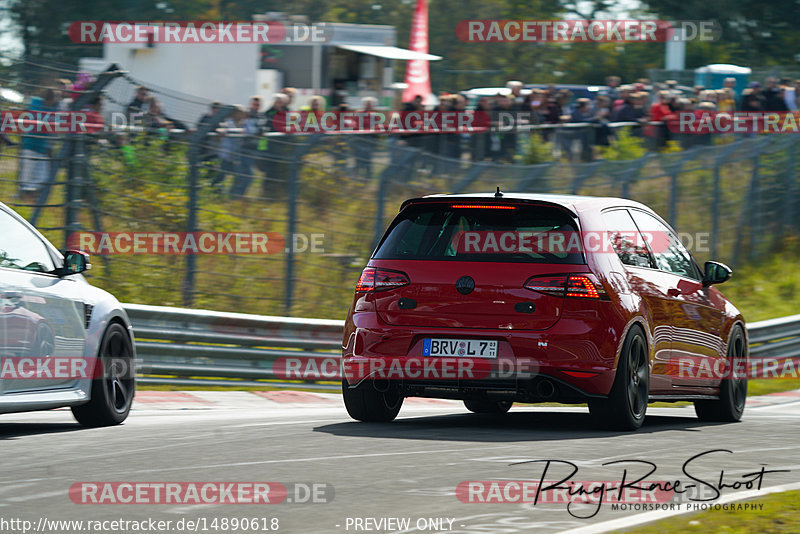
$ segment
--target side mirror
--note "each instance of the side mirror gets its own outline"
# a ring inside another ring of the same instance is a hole
[[[56,268],[53,272],[56,276],[61,277],[82,273],[90,269],[91,267],[88,254],[81,251],[69,250],[64,252],[64,266]]]
[[[720,284],[731,278],[732,270],[727,266],[719,262],[711,261],[707,261],[704,265],[703,287],[708,287],[715,284]]]

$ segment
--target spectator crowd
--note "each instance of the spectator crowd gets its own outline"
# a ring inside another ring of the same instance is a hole
[[[680,112],[723,111],[762,111],[795,112],[800,105],[800,81],[767,77],[763,84],[751,81],[739,94],[736,90],[737,79],[726,78],[722,88],[684,87],[672,80],[657,84],[643,78],[624,85],[618,76],[608,76],[605,85],[590,98],[575,95],[570,89],[551,85],[526,87],[521,81],[510,81],[494,95],[476,97],[469,91],[439,94],[434,105],[425,107],[422,95],[400,105],[403,111],[459,111],[474,110],[486,113],[496,127],[502,115],[517,114],[513,129],[492,128],[482,133],[402,134],[392,137],[390,142],[415,147],[451,162],[468,156],[471,161],[514,162],[524,136],[539,135],[570,155],[574,144],[580,144],[579,157],[584,160],[593,160],[595,146],[609,146],[619,125],[631,126],[633,135],[643,137],[651,149],[659,149],[675,136],[666,126],[666,121]],[[261,96],[253,96],[245,106],[238,106],[217,124],[213,119],[223,106],[214,101],[194,127],[168,114],[159,100],[147,87],[139,86],[124,111],[130,125],[138,126],[138,131],[165,139],[176,133],[206,128],[209,134],[201,145],[200,158],[208,182],[214,191],[236,197],[246,196],[257,171],[264,176],[261,194],[267,194],[270,181],[285,181],[289,167],[288,143],[266,133],[279,131],[275,119],[282,111],[297,110],[295,88],[284,88],[265,103]],[[54,135],[22,135],[20,145],[19,195],[33,199],[50,177]],[[80,73],[74,82],[62,78],[30,100],[29,109],[47,111],[72,109],[74,100],[89,89],[93,80],[88,74]],[[346,149],[357,162],[356,168],[366,176],[371,176],[375,135],[360,135],[348,140]],[[123,150],[127,162],[135,162],[131,131],[114,133],[110,141]],[[373,97],[362,98],[360,109],[352,110],[343,102],[336,106],[335,111],[376,111],[379,102]],[[314,95],[299,109],[318,114],[326,109],[326,99]],[[97,95],[82,109],[98,114],[102,112],[103,100]],[[680,139],[682,144],[710,143],[710,136],[698,136],[692,140]],[[0,144],[13,145],[15,141],[3,136]]]

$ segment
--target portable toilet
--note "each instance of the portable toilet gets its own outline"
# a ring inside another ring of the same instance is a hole
[[[745,67],[728,64],[711,64],[695,69],[695,85],[701,85],[709,89],[718,89],[723,88],[723,83],[725,79],[730,77],[736,79],[735,93],[740,96],[742,92],[747,86],[749,78],[752,71],[749,67]]]

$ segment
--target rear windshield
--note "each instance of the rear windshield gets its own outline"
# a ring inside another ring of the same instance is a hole
[[[475,202],[420,203],[407,207],[398,215],[374,255],[375,259],[408,259],[579,264],[585,263],[577,226],[571,215],[563,210],[547,206],[502,204],[498,205]]]

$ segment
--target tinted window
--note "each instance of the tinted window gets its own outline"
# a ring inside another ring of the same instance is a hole
[[[567,212],[553,207],[506,204],[491,209],[487,203],[461,201],[463,202],[428,203],[409,206],[396,218],[374,257],[381,259],[416,259],[439,260],[559,263],[584,264],[583,251],[575,221]],[[484,207],[468,207],[477,205]]]
[[[603,217],[609,241],[623,264],[640,267],[653,267],[650,254],[643,238],[628,211],[623,209],[603,212]]]
[[[28,228],[6,212],[0,210],[0,260],[0,267],[26,270],[40,272],[46,272],[55,269],[52,260],[44,243]]]
[[[630,210],[638,228],[648,237],[656,264],[659,269],[678,275],[700,280],[700,277],[690,255],[674,232],[660,221],[651,215],[637,210]]]

